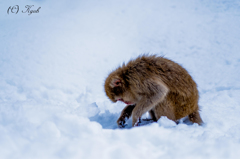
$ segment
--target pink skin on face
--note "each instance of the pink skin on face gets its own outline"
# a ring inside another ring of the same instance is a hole
[[[116,101],[121,101],[128,105],[132,105],[132,103],[130,102],[124,101],[123,99],[119,99]]]

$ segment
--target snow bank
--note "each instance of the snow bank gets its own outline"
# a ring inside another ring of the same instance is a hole
[[[133,0],[127,1],[112,1],[108,0],[100,1],[93,0],[85,1],[62,1],[25,0],[19,1],[10,0],[5,2],[0,1],[0,105],[0,159],[10,159],[17,158],[21,159],[88,158],[132,158],[182,158],[187,159],[197,158],[236,159],[240,154],[240,101],[239,97],[240,91],[240,44],[240,4],[238,0],[217,0],[213,1],[201,0],[192,1],[186,0],[181,1],[174,0],[166,1],[162,0],[142,1]],[[109,72],[123,63],[143,53],[152,53],[165,56],[179,63],[188,70],[197,83],[200,93],[201,116],[205,122],[204,126],[183,122],[177,125],[163,116],[157,123],[151,123],[131,129],[131,119],[126,129],[118,129],[116,123],[117,118],[124,107],[122,103],[113,104],[106,98],[103,88],[104,81]],[[23,8],[27,5],[33,5],[37,8],[41,7],[38,13],[29,15],[24,13],[12,14],[7,14],[8,6],[18,5]]]

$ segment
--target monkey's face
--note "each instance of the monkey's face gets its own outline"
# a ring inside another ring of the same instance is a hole
[[[118,77],[110,77],[106,79],[105,86],[105,90],[106,94],[112,102],[114,102],[121,101],[128,105],[134,105],[136,103],[136,99],[135,97],[131,92],[131,90],[129,86],[127,88],[126,83],[124,80]]]
[[[119,95],[114,97],[115,99],[115,101],[119,101],[123,102],[128,105],[132,105],[136,104],[136,100],[133,94],[131,94],[129,90],[127,91],[126,91]]]

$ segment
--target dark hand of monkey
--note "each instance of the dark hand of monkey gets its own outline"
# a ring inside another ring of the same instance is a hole
[[[136,105],[127,105],[123,110],[118,120],[117,121],[118,126],[121,128],[125,127],[127,125],[125,124],[126,122],[130,117],[135,106]]]
[[[126,123],[126,120],[121,118],[120,120],[120,117],[117,121],[118,127],[120,128],[124,128],[124,127],[128,125],[124,123]]]

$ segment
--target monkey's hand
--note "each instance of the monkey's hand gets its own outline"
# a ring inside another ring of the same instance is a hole
[[[122,116],[121,115],[117,121],[118,126],[119,128],[123,128],[128,125],[126,124],[125,124],[128,118]]]
[[[118,120],[117,121],[118,126],[119,128],[123,128],[128,124],[125,124],[126,122],[130,117],[135,106],[136,105],[127,105],[123,110],[121,113],[121,114]]]

